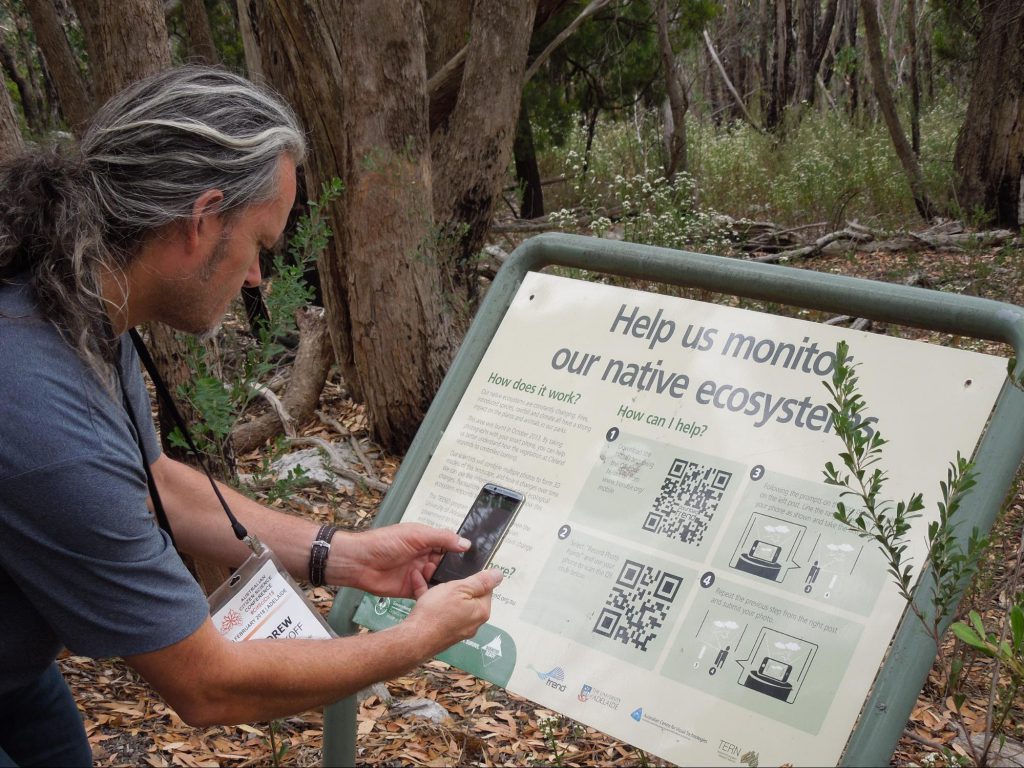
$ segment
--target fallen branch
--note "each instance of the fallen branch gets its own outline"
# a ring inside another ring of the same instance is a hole
[[[863,242],[871,238],[861,231],[847,227],[842,230],[830,233],[819,238],[809,245],[777,252],[756,257],[751,260],[764,263],[775,263],[784,259],[804,258],[818,254],[827,246],[835,242],[846,240],[857,242]]]
[[[325,425],[332,428],[343,437],[347,437],[351,446],[370,477],[376,480],[377,478],[371,462],[354,434],[337,420],[325,415],[321,412],[317,410],[316,414],[319,420]]]
[[[343,457],[331,443],[319,437],[294,437],[287,441],[289,445],[312,445],[324,451],[330,464],[330,469],[340,477],[382,492],[386,492],[390,486],[380,481],[357,472],[348,465]]]

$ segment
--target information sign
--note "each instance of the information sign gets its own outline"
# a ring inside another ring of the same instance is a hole
[[[532,272],[524,279],[415,491],[403,519],[455,529],[483,484],[494,483],[525,493],[526,503],[494,561],[506,578],[495,594],[491,621],[441,658],[677,764],[835,764],[840,757],[905,607],[876,548],[832,518],[839,492],[823,483],[823,466],[843,449],[830,415],[824,382],[834,369],[836,342],[845,339],[856,362],[872,428],[884,433],[888,499],[924,491],[927,510],[915,527],[909,554],[916,565],[924,560],[924,529],[935,513],[939,483],[957,452],[971,455],[1005,378],[1006,360],[979,353]],[[408,615],[408,602],[365,598],[355,620],[372,628],[384,628]]]

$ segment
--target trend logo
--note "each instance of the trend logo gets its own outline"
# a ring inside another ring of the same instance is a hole
[[[546,681],[552,679],[560,682],[564,681],[565,677],[564,669],[559,666],[557,666],[547,672],[540,672],[535,669],[532,669],[539,678]]]
[[[564,681],[566,676],[563,667],[557,666],[546,672],[541,672],[531,666],[529,668],[536,674],[538,678],[544,681],[545,685],[561,692],[566,692],[566,687]]]

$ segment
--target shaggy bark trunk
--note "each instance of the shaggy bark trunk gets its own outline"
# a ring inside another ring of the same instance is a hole
[[[5,88],[0,96],[0,160],[5,160],[20,151],[24,145],[20,129],[17,113],[9,94]]]
[[[82,28],[97,105],[101,105],[129,84],[169,66],[171,62],[167,31],[162,6],[159,0],[72,0]]]
[[[312,148],[306,181],[311,192],[336,175],[345,182],[345,194],[329,211],[334,237],[319,265],[334,351],[350,389],[365,402],[374,434],[389,450],[403,451],[415,433],[451,359],[455,343],[435,257],[423,17],[418,3],[412,0],[383,4],[367,0],[343,4],[338,0],[309,0],[301,5],[284,0],[250,4],[248,10],[260,45],[265,76],[296,108],[310,136]],[[314,50],[321,65],[307,67]]]
[[[451,302],[463,310],[457,318],[459,333],[466,328],[478,294],[476,255],[483,243],[510,159],[520,105],[527,53],[538,1],[477,0],[472,19],[465,65],[456,107],[432,136],[433,190],[433,210],[439,236],[438,260],[444,275],[450,276]]]
[[[959,207],[968,212],[983,210],[991,213],[998,225],[1013,227],[1024,226],[1024,81],[1024,11],[1017,0],[995,0],[983,4],[983,33],[978,45],[978,55],[972,89],[963,126],[957,144],[954,161],[958,179],[957,190]]]
[[[93,100],[66,36],[59,17],[51,0],[24,0],[40,50],[50,74],[65,121],[73,133],[80,133],[93,112]]]
[[[190,58],[201,63],[212,65],[219,63],[220,58],[215,45],[207,11],[203,0],[181,0],[182,4],[183,14],[189,41],[189,50]]]

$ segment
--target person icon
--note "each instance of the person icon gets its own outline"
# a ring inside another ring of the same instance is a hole
[[[804,589],[805,593],[810,593],[812,590],[812,586],[816,581],[821,570],[817,560],[815,560],[810,569],[806,580],[806,584]]]
[[[723,667],[729,652],[732,646],[728,645],[725,648],[720,650],[716,656],[715,663],[708,671],[709,675],[715,675],[717,671]]]

